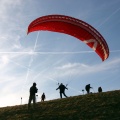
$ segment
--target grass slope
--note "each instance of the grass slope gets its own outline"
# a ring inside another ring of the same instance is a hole
[[[86,95],[77,96],[60,99],[53,100],[44,102],[41,102],[37,103],[37,108],[34,110],[32,109],[28,111],[27,109],[27,105],[23,105],[17,106],[8,107],[0,108],[0,120],[120,120],[120,90],[115,90],[117,91],[112,91],[100,93],[97,93]]]

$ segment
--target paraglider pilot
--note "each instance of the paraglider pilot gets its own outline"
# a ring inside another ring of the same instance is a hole
[[[59,88],[60,92],[60,98],[62,98],[62,94],[66,97],[67,97],[65,93],[65,89],[69,90],[68,89],[64,84],[63,86],[62,82],[56,90],[58,90]]]
[[[93,88],[89,86],[91,85],[89,84],[85,86],[85,89],[87,92],[88,95],[90,92],[90,88]]]
[[[41,101],[43,101],[43,103],[46,97],[44,92],[41,97]]]
[[[30,107],[32,99],[33,101],[33,107],[35,108],[36,97],[35,92],[36,94],[38,90],[36,86],[36,83],[33,83],[33,86],[30,87],[30,94],[28,104],[28,110]]]

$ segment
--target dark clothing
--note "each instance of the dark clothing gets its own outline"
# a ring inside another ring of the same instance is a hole
[[[44,103],[45,97],[46,99],[44,92],[41,97],[41,101],[43,101]]]
[[[90,88],[93,88],[89,86],[91,85],[89,84],[85,86],[85,88],[88,94],[90,93]]]
[[[62,92],[61,94],[60,92],[60,98],[62,98],[62,94],[66,97],[67,97],[65,93],[66,92]]]
[[[36,85],[32,85],[34,86],[30,87],[30,94],[28,104],[28,110],[30,107],[32,99],[33,101],[33,105],[35,109],[35,105],[36,99],[35,93],[37,93],[38,89],[37,90]]]
[[[36,96],[34,95],[30,96],[29,97],[28,106],[28,110],[30,108],[32,100],[33,100],[33,107],[35,108]]]
[[[65,89],[69,89],[67,87],[62,84],[60,84],[60,85],[56,90],[60,89],[58,90],[60,90],[60,98],[62,98],[62,94],[66,97],[67,97],[65,93]]]
[[[99,93],[102,92],[102,88],[100,87],[98,87],[98,91]]]
[[[33,94],[34,96],[36,92],[37,93],[38,88],[37,90],[36,86],[32,86],[30,89],[30,93],[31,97]]]

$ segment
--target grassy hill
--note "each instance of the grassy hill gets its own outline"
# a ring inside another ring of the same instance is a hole
[[[37,103],[37,106],[35,110],[32,109],[28,111],[27,109],[27,105],[14,106],[10,107],[6,107],[0,108],[0,120],[120,120],[120,90],[115,90],[117,91],[112,91],[100,93],[96,93],[87,95],[83,95],[65,98],[61,99],[51,100],[52,101],[41,102]]]

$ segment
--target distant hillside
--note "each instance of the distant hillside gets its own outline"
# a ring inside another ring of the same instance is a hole
[[[37,107],[34,111],[32,108],[29,112],[27,109],[27,105],[23,105],[17,106],[8,107],[0,108],[0,120],[120,120],[120,90],[115,90],[117,91],[112,91],[101,93],[96,93],[87,95],[83,95],[72,97],[65,98],[61,99],[51,100],[52,101],[41,102],[37,103]]]

